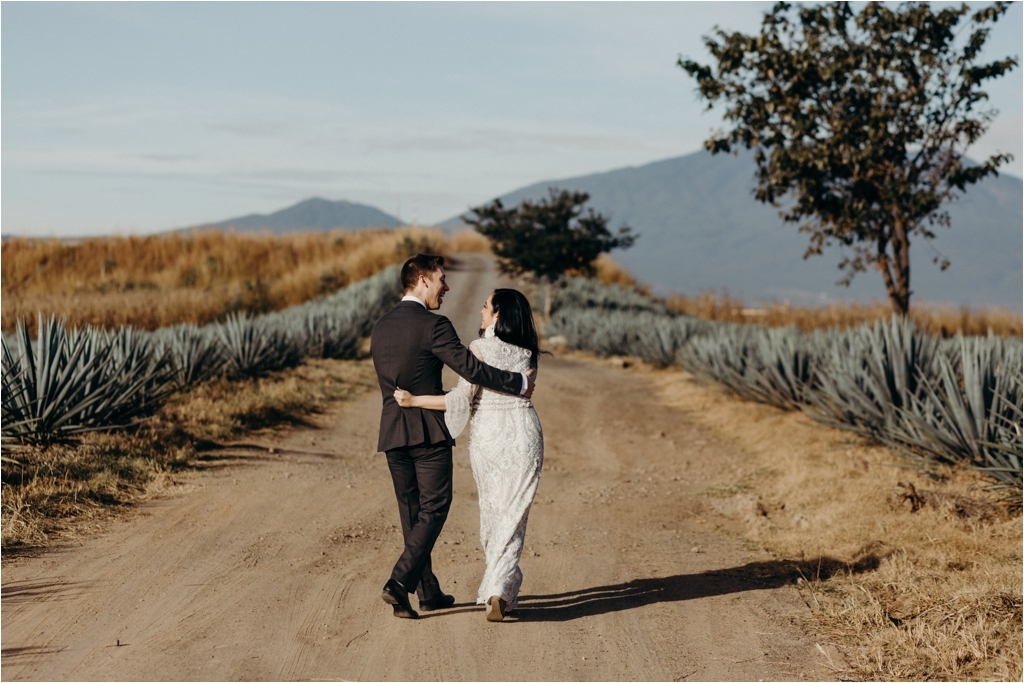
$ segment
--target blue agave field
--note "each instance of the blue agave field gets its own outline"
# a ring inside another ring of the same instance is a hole
[[[125,427],[154,412],[173,393],[214,377],[250,378],[297,365],[304,357],[355,358],[360,339],[368,335],[375,321],[394,305],[400,294],[397,267],[392,267],[328,296],[281,311],[254,317],[239,314],[206,326],[178,325],[148,333],[128,327],[113,331],[90,328],[67,328],[63,320],[39,318],[38,337],[33,339],[22,324],[13,336],[2,339],[2,435],[24,442],[49,442],[84,432]]]
[[[799,409],[823,423],[854,431],[922,462],[963,463],[985,472],[1019,498],[1021,494],[1022,416],[1022,341],[1000,337],[959,337],[944,339],[919,331],[911,321],[897,317],[853,328],[802,332],[795,328],[778,328],[707,321],[669,311],[663,305],[634,291],[574,277],[554,292],[547,335],[564,337],[569,347],[607,355],[630,355],[661,366],[678,364],[697,376],[718,382],[747,398],[787,409]]]
[[[723,384],[742,396],[788,409],[799,409],[823,423],[857,432],[921,460],[970,464],[1020,494],[1022,441],[1022,343],[1002,337],[956,337],[946,340],[919,331],[910,320],[897,318],[845,330],[833,329],[806,333],[793,328],[776,328],[707,321],[669,311],[659,301],[628,289],[574,277],[555,290],[547,335],[564,337],[570,347],[607,355],[630,355],[661,366],[678,364],[697,376]],[[89,431],[124,427],[154,412],[172,393],[214,377],[248,378],[295,366],[305,357],[354,358],[360,341],[400,295],[395,267],[331,295],[281,311],[254,317],[239,314],[206,326],[180,325],[149,332],[126,328],[115,330],[67,328],[60,319],[40,320],[38,338],[32,339],[24,326],[3,340],[2,399],[3,437],[42,443]]]

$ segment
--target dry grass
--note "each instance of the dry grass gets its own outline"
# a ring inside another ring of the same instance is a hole
[[[595,277],[605,285],[618,285],[624,288],[632,288],[650,296],[651,292],[649,287],[640,283],[630,272],[619,264],[609,255],[605,253],[598,256],[594,263]]]
[[[845,652],[848,668],[839,674],[886,680],[1022,680],[1022,528],[1019,510],[1008,509],[983,478],[968,470],[940,470],[934,479],[917,470],[901,468],[898,455],[884,448],[871,446],[848,433],[823,427],[798,413],[744,401],[718,387],[698,383],[682,371],[670,370],[652,374],[664,400],[708,427],[743,454],[742,465],[722,475],[728,490],[709,491],[708,503],[736,519],[743,532],[803,575],[797,582],[813,612],[812,632],[826,635]]]
[[[37,547],[79,533],[98,521],[126,511],[132,503],[157,495],[174,484],[174,474],[194,467],[200,452],[218,449],[220,445],[264,430],[304,422],[308,417],[377,383],[371,362],[310,359],[298,367],[258,380],[232,381],[220,380],[204,384],[171,400],[156,416],[132,432],[93,433],[76,442],[39,449],[22,448],[9,453],[18,463],[4,461],[2,493],[2,545],[5,550],[21,547]]]
[[[678,293],[667,297],[666,304],[671,309],[706,319],[777,326],[794,325],[805,331],[821,328],[836,327],[844,328],[891,317],[893,308],[885,302],[831,304],[824,306],[791,306],[784,303],[766,302],[757,307],[747,307],[743,300],[726,294],[708,291],[692,298]],[[1021,313],[999,308],[975,308],[938,305],[917,301],[912,306],[911,317],[920,328],[947,338],[956,334],[975,335],[993,334],[1002,336],[1021,337],[1024,318]]]
[[[306,423],[306,418],[356,394],[364,389],[378,387],[371,360],[351,361],[307,358],[300,366],[259,379],[236,381],[221,379],[197,385],[178,401],[169,403],[162,411],[163,419],[177,428],[185,430],[199,439],[219,442],[233,440],[264,428]]]
[[[465,229],[454,233],[447,237],[445,244],[447,251],[451,253],[491,253],[491,247],[489,239],[479,233],[469,229]]]
[[[298,304],[367,277],[420,251],[450,253],[449,241],[468,248],[473,240],[460,237],[447,238],[440,230],[411,228],[395,230],[338,231],[280,236],[241,234],[210,231],[142,237],[104,238],[75,241],[11,239],[2,246],[2,330],[11,332],[19,318],[27,318],[34,327],[36,311],[68,316],[69,322],[110,328],[127,324],[150,329],[181,322],[204,324],[237,310],[261,313]]]

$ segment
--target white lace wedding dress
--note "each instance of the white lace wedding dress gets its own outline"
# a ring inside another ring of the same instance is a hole
[[[505,600],[510,611],[516,607],[523,574],[519,567],[529,512],[537,490],[543,462],[543,436],[540,422],[530,399],[489,390],[460,379],[458,386],[446,394],[446,423],[453,437],[459,434],[469,421],[469,448],[472,470],[478,488],[480,512],[480,535],[485,557],[486,567],[476,604],[486,604],[488,597],[497,596]],[[527,372],[530,367],[530,351],[507,343],[494,336],[493,324],[482,338],[472,342],[470,348],[476,356],[491,366],[513,372]]]

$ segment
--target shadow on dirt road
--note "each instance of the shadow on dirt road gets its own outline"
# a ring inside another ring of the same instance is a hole
[[[655,578],[639,579],[619,584],[599,586],[554,594],[521,596],[517,617],[522,621],[565,621],[643,607],[655,603],[669,603],[758,590],[769,590],[795,584],[800,577],[814,576],[818,579],[825,579],[844,568],[859,573],[877,568],[881,558],[871,555],[852,566],[834,558],[825,557],[797,562],[785,561],[765,561],[749,563],[740,567]]]

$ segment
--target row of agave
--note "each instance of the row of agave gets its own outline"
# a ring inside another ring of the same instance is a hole
[[[674,316],[644,311],[607,310],[596,308],[562,308],[553,313],[546,329],[548,335],[564,337],[569,347],[588,350],[605,356],[620,355],[639,357],[649,363],[666,366],[675,362],[678,353],[690,339],[706,330],[707,322],[688,316]]]
[[[214,377],[249,378],[296,365],[305,357],[350,358],[356,355],[360,339],[368,335],[374,322],[391,307],[400,294],[397,269],[393,267],[334,294],[281,311],[255,317],[239,313],[207,326],[177,325],[150,333],[127,327],[112,332],[90,327],[68,329],[63,320],[39,318],[39,336],[33,340],[24,325],[19,325],[13,338],[4,337],[2,354],[2,435],[22,441],[47,442],[87,431],[121,428],[151,413],[174,392]]]
[[[633,290],[616,285],[605,285],[594,279],[576,277],[563,280],[552,292],[552,314],[546,328],[548,336],[563,336],[570,347],[589,350],[602,355],[626,355],[640,357],[646,362],[664,366],[674,363],[679,350],[694,336],[707,329],[707,323],[697,318],[671,312],[659,301]]]
[[[557,306],[561,293],[556,293],[547,334],[564,336],[569,346],[604,354],[632,355],[663,366],[678,363],[696,375],[719,382],[745,397],[789,409],[800,409],[821,422],[858,432],[921,460],[968,464],[981,470],[1020,495],[1022,482],[1022,374],[1024,370],[1021,340],[996,337],[938,338],[918,330],[910,320],[898,317],[844,330],[832,329],[805,333],[795,329],[703,321],[687,316],[636,305],[637,293],[593,283],[567,282],[564,305]]]
[[[354,284],[327,297],[323,297],[280,311],[253,317],[242,314],[230,314],[225,321],[204,326],[178,325],[156,331],[154,335],[169,357],[177,386],[184,387],[211,377],[223,375],[234,378],[255,377],[296,365],[305,357],[334,358],[350,358],[355,356],[361,338],[368,336],[374,322],[390,308],[401,294],[397,269],[391,267],[372,277]]]

